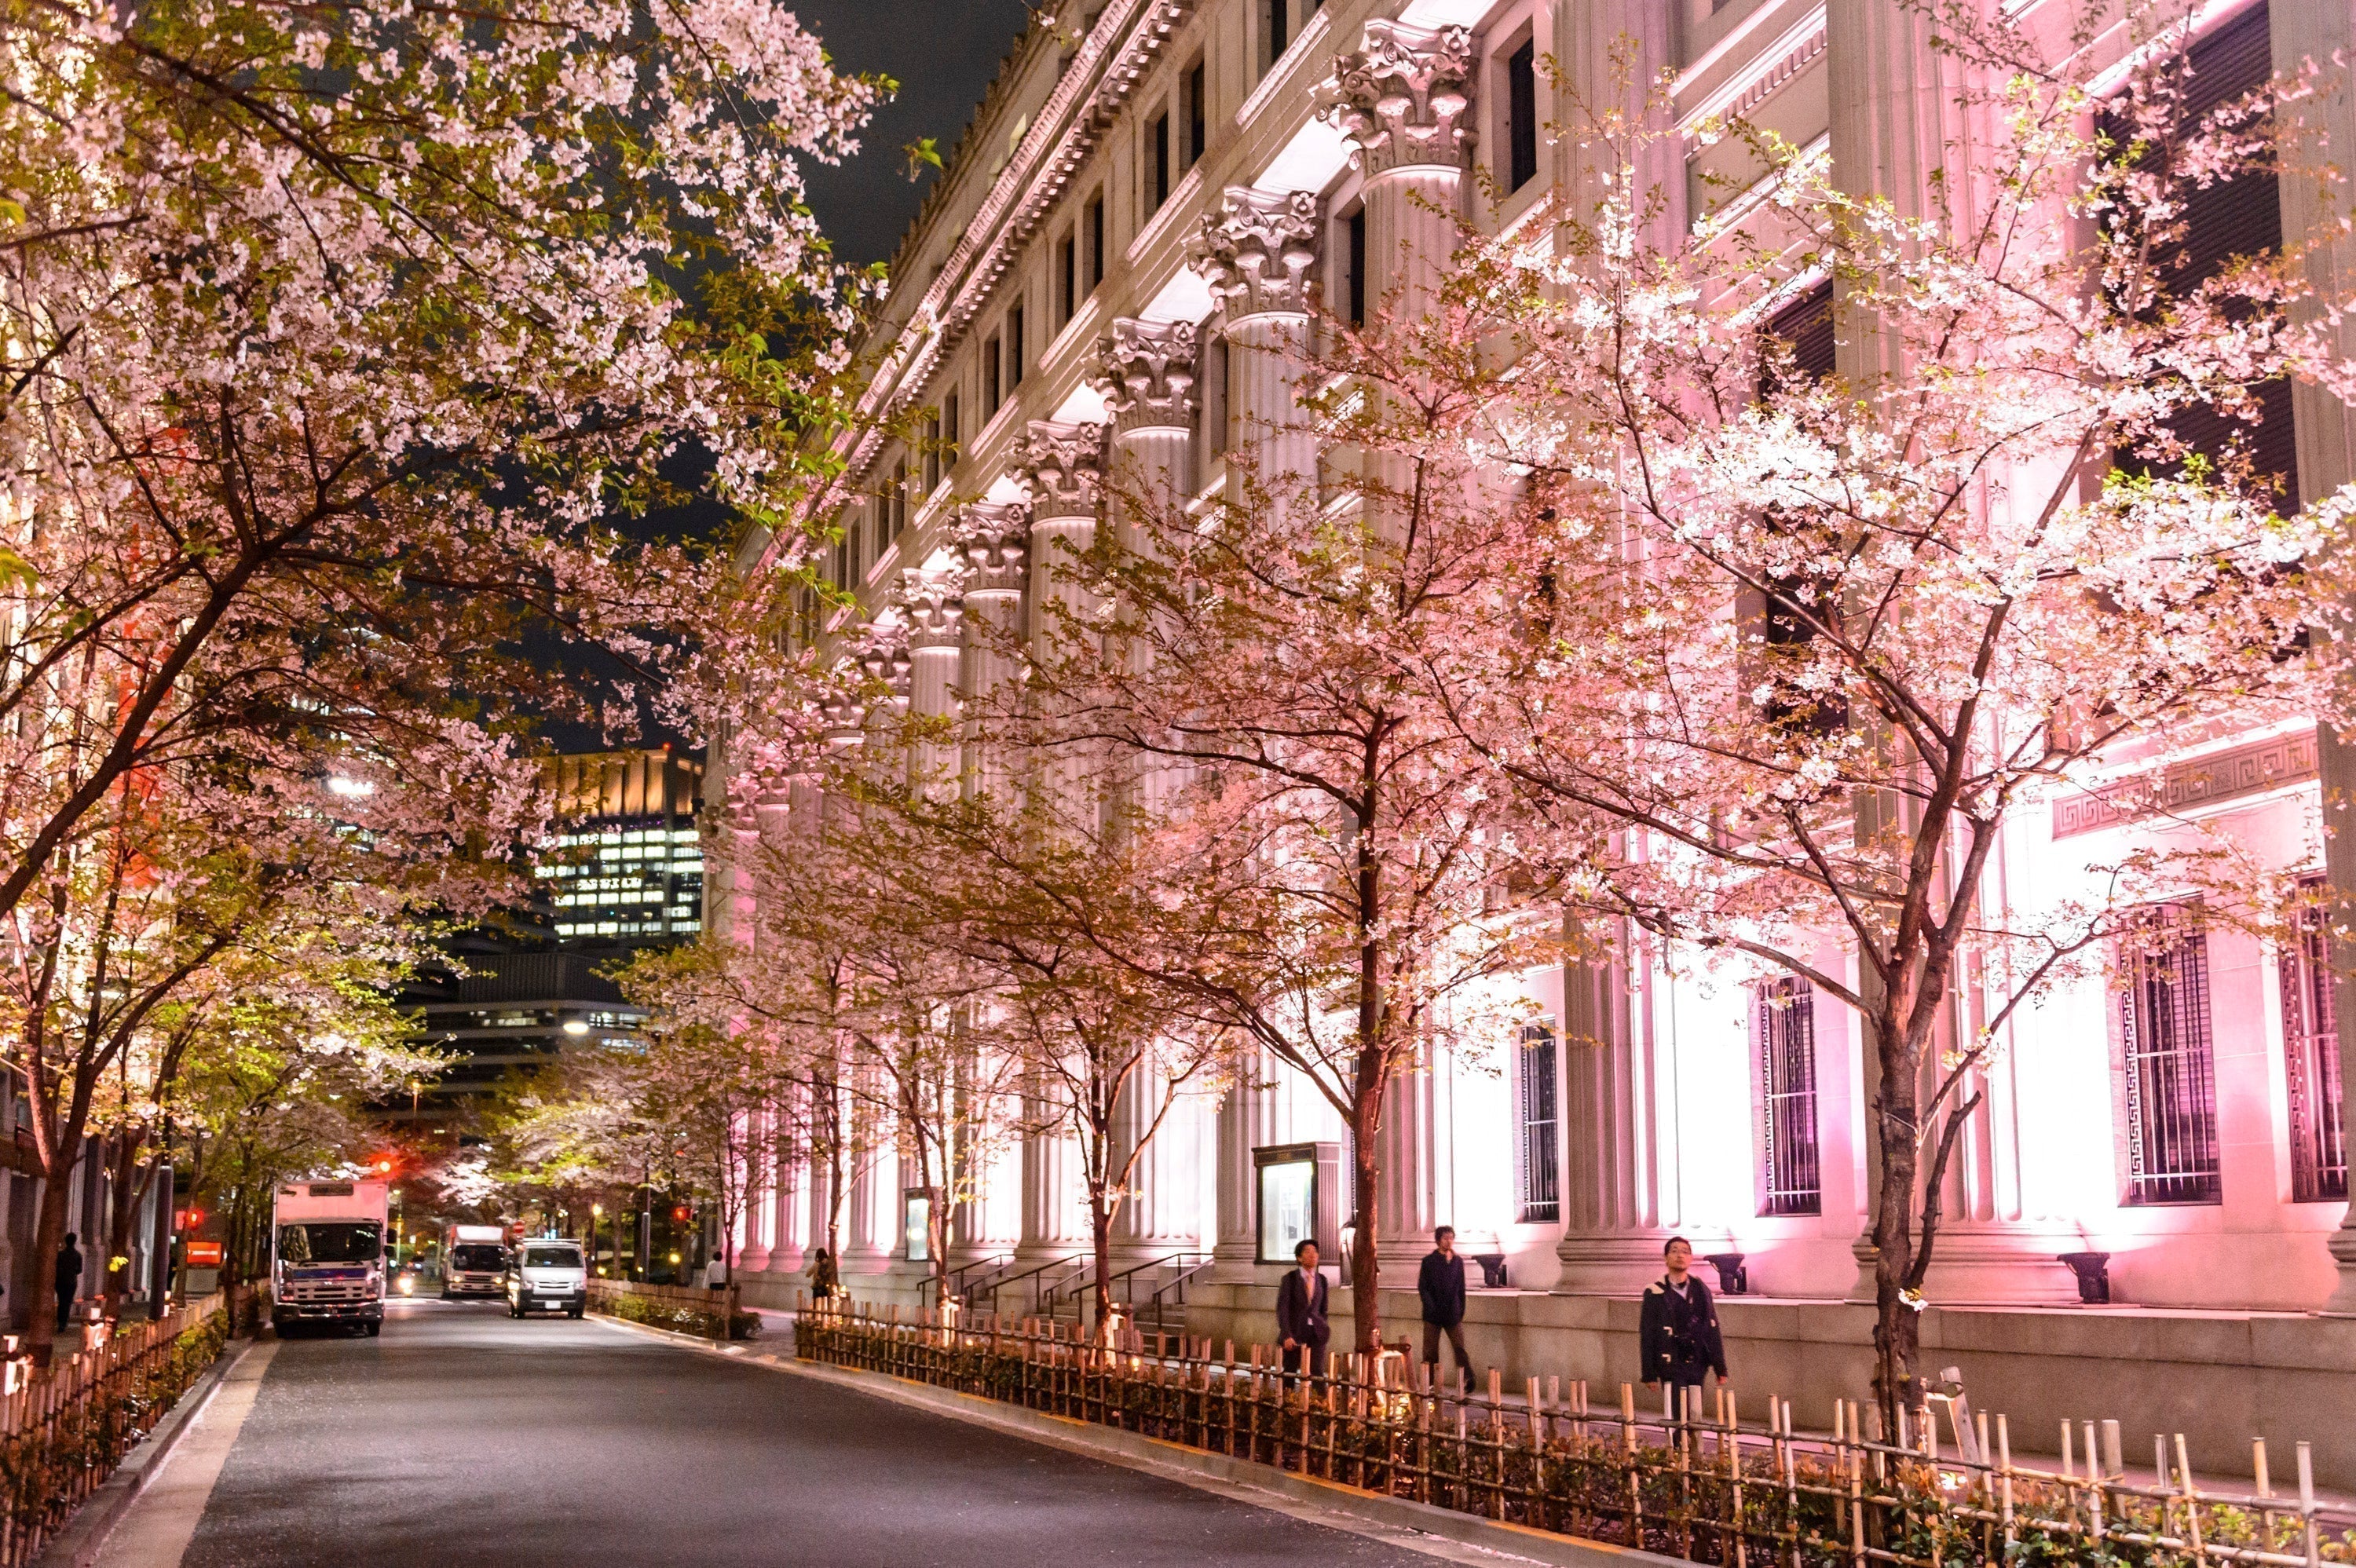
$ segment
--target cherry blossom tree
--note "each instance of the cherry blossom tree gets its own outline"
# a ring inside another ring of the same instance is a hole
[[[1712,133],[1750,141],[1758,182],[1679,235],[1662,235],[1644,112],[1591,104],[1569,131],[1598,174],[1587,204],[1560,210],[1546,251],[1519,238],[1466,246],[1418,359],[1467,394],[1445,442],[1520,479],[1500,523],[1512,565],[1484,587],[1457,637],[1413,648],[1422,684],[1479,754],[1486,781],[1528,811],[1525,843],[1557,866],[1581,926],[1666,956],[1713,955],[1802,979],[1855,1014],[1867,1063],[1879,1392],[1886,1411],[1917,1398],[1918,1326],[1949,1159],[2012,1020],[2055,986],[2161,944],[2150,906],[2165,898],[2182,919],[2268,926],[2285,881],[2220,826],[2172,815],[2153,761],[2201,738],[2344,714],[2344,551],[2351,494],[2292,495],[2257,455],[2293,382],[2347,398],[2356,386],[2296,251],[2197,267],[2188,259],[2189,214],[2222,183],[2277,175],[2343,190],[2280,153],[2312,77],[2220,103],[2189,67],[2185,7],[2132,5],[2057,38],[2052,20],[1938,4],[1929,22],[1969,83],[1944,123],[1970,128],[1922,218],[1845,187],[1837,165],[1737,123]],[[1999,846],[2028,812],[2087,792],[2150,828],[2054,901],[2016,906],[1994,893]],[[1838,368],[1805,367],[1779,321],[1828,283]],[[2094,73],[2124,53],[2124,81],[2104,88]]]

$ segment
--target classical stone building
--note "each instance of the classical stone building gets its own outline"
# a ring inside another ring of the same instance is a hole
[[[1735,153],[1689,133],[1706,117],[1738,110],[1801,145],[1828,144],[1837,179],[1921,212],[1951,145],[1952,70],[1915,7],[1887,0],[1071,0],[1012,56],[894,265],[897,290],[874,334],[872,402],[918,411],[955,460],[866,436],[844,453],[862,492],[830,569],[872,613],[909,617],[908,702],[929,714],[1009,675],[970,627],[1034,624],[1055,550],[1092,538],[1111,491],[1150,485],[1179,499],[1213,493],[1245,443],[1262,474],[1313,474],[1320,454],[1285,413],[1312,313],[1424,296],[1451,247],[1454,215],[1506,227],[1579,178],[1558,94],[1611,101],[1616,41],[1629,40],[1639,78],[1669,72],[1678,130],[1657,152],[1661,223],[1681,226]],[[2152,1431],[2201,1413],[2211,1466],[2246,1465],[2248,1435],[2316,1439],[2327,1472],[2356,1485],[2356,1234],[2346,1223],[2348,1072],[2319,942],[2286,954],[2215,933],[2122,995],[2097,984],[2060,995],[2012,1025],[1954,1170],[1925,1332],[1932,1366],[1960,1365],[1979,1405],[2011,1412],[2016,1433],[2102,1414]],[[1547,1019],[1478,1062],[1441,1062],[1397,1084],[1386,1121],[1384,1257],[1408,1265],[1445,1221],[1494,1271],[1471,1309],[1475,1356],[1525,1371],[1619,1381],[1633,1367],[1634,1297],[1673,1232],[1725,1258],[1737,1384],[1795,1397],[1804,1419],[1867,1381],[1865,1084],[1857,1024],[1840,1005],[1747,973],[1665,966],[1641,954],[1622,968],[1530,974],[1525,984]],[[1201,1333],[1269,1339],[1273,1283],[1293,1236],[1338,1222],[1342,1129],[1320,1100],[1274,1067],[1157,1138],[1121,1253]],[[2122,767],[2163,770],[2179,810],[2225,815],[2285,865],[2323,869],[2319,782],[2351,769],[2312,729],[2221,737]],[[952,1231],[960,1281],[1033,1304],[1084,1234],[1065,1151],[1040,1138],[1004,1157]],[[2201,47],[2212,81],[2249,80],[2351,43],[2349,0],[2210,5]],[[2017,821],[2003,860],[2006,897],[2034,904],[2139,830],[2115,802],[2087,795]],[[878,1164],[849,1193],[844,1270],[854,1295],[916,1299],[903,1184]],[[787,1168],[750,1217],[744,1279],[788,1302],[824,1214],[823,1183]],[[2284,464],[2310,496],[2351,477],[2345,411],[2301,394]],[[2315,197],[2291,182],[2236,208],[2234,249],[2306,231]],[[719,866],[709,900],[723,933],[774,890]],[[1848,372],[1860,349],[1826,331],[1801,345]],[[2318,111],[2344,146],[2356,138],[2346,94]],[[2314,263],[2347,278],[2344,240]],[[2110,1304],[2082,1301],[2082,1269]]]

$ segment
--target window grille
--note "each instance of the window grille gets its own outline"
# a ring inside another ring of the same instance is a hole
[[[2328,912],[2319,900],[2302,908],[2296,940],[2279,957],[2294,1201],[2336,1201],[2348,1197],[2348,1162],[2340,1062],[2329,951]],[[2322,893],[2322,878],[2304,880],[2301,889],[2313,896]]]
[[[1520,1106],[1520,1136],[1517,1144],[1516,1176],[1522,1223],[1555,1221],[1560,1217],[1558,1055],[1556,1036],[1547,1026],[1536,1024],[1523,1028],[1519,1053]]]
[[[1764,1159],[1762,1215],[1813,1215],[1823,1210],[1812,987],[1795,976],[1755,984],[1751,1006],[1753,1036],[1761,1076]]]
[[[2186,923],[2179,908],[2157,910],[2122,954],[2123,991],[2119,1000],[2128,1144],[2127,1204],[2135,1205],[2211,1203],[2221,1200],[2213,1055],[2204,934]]]

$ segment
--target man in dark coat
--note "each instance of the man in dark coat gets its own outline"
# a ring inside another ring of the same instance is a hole
[[[1443,1225],[1434,1230],[1435,1249],[1422,1260],[1418,1279],[1423,1326],[1422,1360],[1433,1371],[1436,1383],[1440,1339],[1444,1333],[1452,1349],[1457,1368],[1468,1381],[1473,1370],[1463,1339],[1462,1326],[1466,1307],[1466,1280],[1463,1258],[1454,1251],[1454,1229]]]
[[[1280,1284],[1277,1301],[1277,1316],[1286,1386],[1290,1387],[1306,1355],[1308,1371],[1312,1378],[1323,1373],[1331,1330],[1328,1317],[1328,1285],[1318,1268],[1319,1252],[1313,1241],[1302,1240],[1296,1248],[1297,1269],[1287,1273]]]
[[[55,1285],[57,1302],[56,1329],[62,1331],[66,1326],[74,1301],[79,1294],[79,1282],[83,1270],[83,1258],[77,1246],[77,1233],[68,1232],[56,1262]]]
[[[1691,1245],[1684,1237],[1673,1237],[1665,1247],[1665,1275],[1644,1293],[1641,1326],[1642,1372],[1647,1388],[1657,1392],[1665,1381],[1675,1391],[1675,1410],[1680,1414],[1701,1413],[1700,1397],[1712,1372],[1723,1382],[1729,1373],[1712,1295],[1700,1279],[1690,1275]],[[1687,1388],[1694,1391],[1690,1406],[1687,1403]]]

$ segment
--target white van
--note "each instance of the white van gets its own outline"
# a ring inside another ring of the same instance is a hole
[[[518,1242],[510,1252],[505,1289],[511,1317],[521,1317],[532,1310],[564,1311],[570,1317],[581,1318],[585,1311],[587,1270],[581,1244],[574,1241],[530,1238]]]

